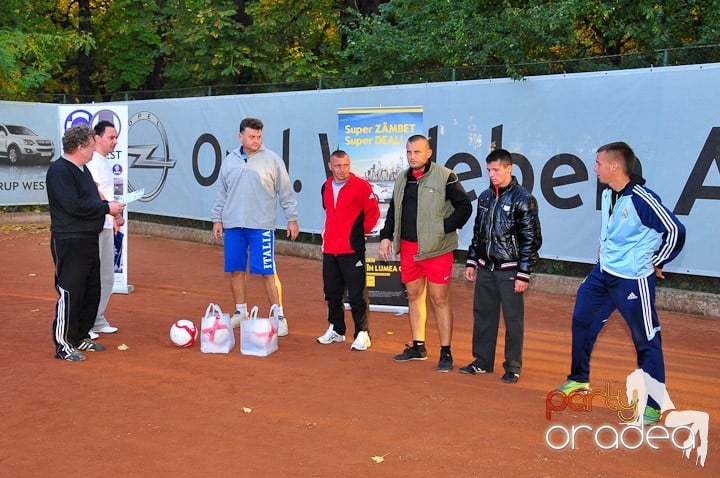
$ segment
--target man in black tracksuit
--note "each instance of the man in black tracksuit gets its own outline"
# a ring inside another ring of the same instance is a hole
[[[466,265],[466,279],[475,282],[475,288],[473,312],[474,318],[472,350],[475,361],[459,369],[461,373],[476,374],[493,372],[501,305],[506,328],[504,374],[501,380],[506,383],[517,383],[522,365],[522,353],[524,329],[524,308],[523,293],[527,290],[531,272],[538,259],[538,251],[542,242],[537,201],[527,190],[520,185],[512,174],[512,156],[507,150],[497,149],[490,153],[486,159],[491,187],[480,194],[472,241],[469,247]]]
[[[93,325],[100,298],[100,273],[98,236],[102,229],[106,213],[116,216],[124,210],[124,204],[115,201],[109,202],[100,199],[97,187],[89,170],[85,165],[92,157],[95,143],[93,130],[84,125],[69,128],[62,138],[64,154],[49,166],[46,177],[47,192],[51,219],[51,252],[55,266],[55,286],[59,296],[53,326],[53,336],[56,358],[76,362],[86,360],[83,351],[103,351],[105,346],[92,342],[87,336]]]

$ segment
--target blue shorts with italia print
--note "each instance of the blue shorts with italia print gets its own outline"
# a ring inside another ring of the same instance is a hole
[[[275,274],[274,247],[274,231],[270,230],[243,228],[230,228],[224,230],[224,262],[225,272],[244,272],[248,270],[251,274],[270,275]]]

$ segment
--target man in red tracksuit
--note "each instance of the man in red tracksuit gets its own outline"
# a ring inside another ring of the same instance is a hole
[[[350,349],[362,351],[371,346],[368,323],[369,302],[366,281],[365,258],[365,235],[370,233],[380,217],[378,202],[369,183],[350,172],[350,157],[342,149],[332,153],[328,164],[332,174],[321,188],[322,204],[326,214],[322,237],[324,295],[328,305],[328,317],[329,327],[323,335],[317,338],[319,343],[326,344],[345,341],[346,326],[344,317],[343,296],[346,289],[355,327],[354,340]]]

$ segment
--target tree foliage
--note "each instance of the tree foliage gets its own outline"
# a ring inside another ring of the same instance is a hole
[[[165,87],[178,88],[186,86],[209,85],[235,82],[251,77],[250,48],[247,41],[245,29],[235,18],[237,6],[233,1],[201,0],[173,0],[173,7],[169,14],[167,28],[163,36],[163,44],[161,50],[164,56],[164,67]]]
[[[156,2],[131,0],[116,0],[111,6],[96,13],[93,26],[97,33],[97,48],[94,56],[97,68],[93,75],[93,83],[98,85],[98,93],[138,89],[154,89],[162,86],[155,76],[156,64],[161,62],[162,30],[165,20],[161,9]]]
[[[366,16],[356,14],[345,28],[349,41],[343,53],[348,73],[359,73],[363,68],[374,78],[387,78],[396,72],[473,65],[506,65],[505,74],[516,75],[518,65],[540,62],[563,62],[597,56],[615,56],[601,67],[612,67],[621,60],[621,56],[641,52],[718,42],[720,0],[682,2],[647,0],[482,0],[416,2],[412,0],[391,0],[381,6],[378,14]]]
[[[384,83],[403,74],[412,75],[443,68],[484,68],[484,76],[512,76],[593,69],[621,68],[676,62],[675,58],[652,58],[640,53],[720,44],[720,0],[424,0],[141,0],[5,0],[0,16],[0,95],[12,98],[29,97],[36,92],[75,93],[91,98],[132,90],[158,90],[217,85],[293,82],[340,76],[357,76],[365,84]],[[720,61],[716,49],[700,49],[691,62]],[[595,57],[592,66],[585,59]]]
[[[0,10],[0,75],[0,92],[20,99],[32,92],[45,89],[60,90],[59,79],[63,76],[68,65],[67,60],[81,51],[89,51],[94,48],[95,41],[91,36],[81,34],[77,29],[68,31],[57,29],[51,12],[57,2],[38,1],[29,6],[23,0],[5,0],[4,6]]]
[[[258,0],[247,6],[247,12],[252,18],[252,25],[248,30],[248,36],[255,73],[253,80],[257,82],[289,82],[305,79],[336,75],[339,69],[339,55],[341,40],[339,20],[343,4],[338,0]]]

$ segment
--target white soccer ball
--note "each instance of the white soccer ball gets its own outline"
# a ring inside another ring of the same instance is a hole
[[[214,321],[210,327],[202,329],[202,333],[207,336],[209,340],[213,343],[217,345],[222,345],[226,343],[230,338],[232,332],[231,328],[221,321],[220,317],[215,317]]]
[[[265,347],[269,345],[273,339],[273,337],[277,335],[278,331],[274,324],[269,320],[257,320],[249,336],[250,341],[257,346],[261,347]]]
[[[187,319],[180,319],[171,326],[170,333],[170,338],[173,343],[174,344],[179,347],[189,347],[193,345],[197,339],[198,331],[194,323]]]
[[[224,344],[229,340],[231,332],[227,329],[218,329],[220,330],[216,330],[213,338],[213,342],[216,344],[220,345]]]

